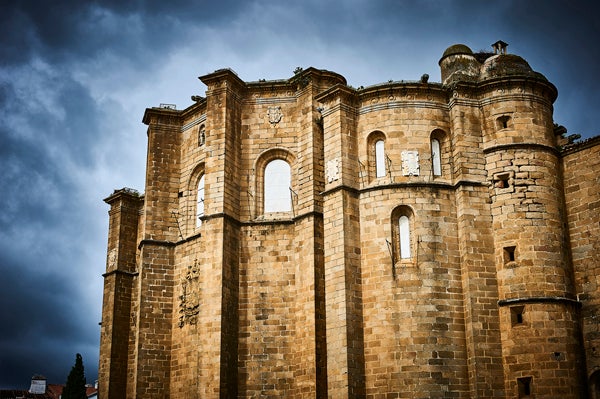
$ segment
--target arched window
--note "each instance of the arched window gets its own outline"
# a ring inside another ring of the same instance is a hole
[[[411,254],[410,221],[408,217],[404,215],[399,217],[398,223],[399,243],[400,259],[411,259]]]
[[[377,179],[385,176],[389,171],[390,164],[389,163],[389,159],[386,155],[385,147],[386,145],[386,135],[381,131],[376,130],[368,134],[366,142],[367,167],[366,168],[368,178],[370,183],[374,182]],[[361,166],[365,166],[361,162]]]
[[[281,159],[276,159],[271,161],[266,165],[264,173],[264,212],[287,212],[292,210],[290,187],[291,187],[291,170],[289,164],[285,161]]]
[[[441,177],[450,173],[450,153],[448,136],[444,130],[440,129],[434,129],[430,135],[431,159],[431,175],[435,177]]]
[[[414,218],[412,209],[408,206],[402,205],[394,209],[391,216],[393,249],[393,256],[394,262],[411,261],[413,257],[414,248],[413,244],[414,224]]]
[[[199,179],[197,189],[197,193],[196,216],[196,227],[200,227],[202,223],[201,219],[204,214],[205,209],[204,204],[204,175]]]
[[[440,141],[436,138],[431,139],[431,150],[432,162],[433,176],[442,176],[441,157],[441,150]]]
[[[376,172],[376,177],[384,177],[386,174],[385,153],[385,149],[384,140],[377,140],[374,145]]]

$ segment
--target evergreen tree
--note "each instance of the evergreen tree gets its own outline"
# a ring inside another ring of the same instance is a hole
[[[87,399],[86,390],[86,381],[83,364],[82,357],[78,352],[76,355],[75,365],[72,368],[68,376],[67,381],[62,393],[61,399]]]

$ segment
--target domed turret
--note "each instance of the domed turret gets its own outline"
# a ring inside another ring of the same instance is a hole
[[[442,57],[439,62],[441,63],[443,59],[449,56],[462,54],[463,55],[473,55],[473,53],[471,49],[467,46],[463,44],[454,44],[446,49],[442,56]]]
[[[473,81],[477,80],[479,73],[480,63],[477,61],[469,47],[463,44],[454,44],[445,50],[439,62],[441,72],[442,84],[448,84],[457,81]]]
[[[494,50],[494,54],[488,57],[484,60],[480,60],[482,64],[480,72],[480,80],[493,79],[491,78],[516,76],[525,77],[535,77],[547,81],[547,79],[541,74],[534,71],[525,59],[517,55],[511,54],[507,54],[507,48],[508,44],[502,41],[498,41],[491,46]]]
[[[481,80],[486,79],[503,76],[509,76],[514,75],[525,76],[532,75],[541,76],[541,75],[533,71],[529,64],[522,57],[512,54],[496,54],[486,59],[481,68]]]

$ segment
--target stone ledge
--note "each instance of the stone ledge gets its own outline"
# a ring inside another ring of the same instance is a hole
[[[524,298],[519,298],[499,300],[498,305],[499,307],[503,307],[517,304],[532,303],[564,303],[573,305],[579,308],[582,308],[582,303],[575,299],[564,297],[526,297]]]

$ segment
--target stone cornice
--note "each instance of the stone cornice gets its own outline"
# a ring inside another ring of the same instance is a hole
[[[382,190],[391,189],[397,189],[420,188],[447,189],[455,189],[454,185],[449,183],[433,182],[398,182],[394,183],[383,184],[374,186],[365,187],[358,192],[362,194],[366,192]]]
[[[356,196],[360,195],[361,191],[361,190],[356,188],[345,185],[339,185],[337,186],[326,190],[320,193],[320,195],[324,197],[335,193],[339,191],[346,191],[355,196]]]
[[[246,85],[233,70],[228,68],[226,68],[217,70],[212,73],[198,77],[207,87],[214,86],[219,83],[224,86],[226,82],[230,82],[239,89],[243,89]]]
[[[263,80],[259,81],[246,82],[245,84],[248,90],[249,95],[253,94],[262,95],[266,95],[268,96],[274,93],[294,93],[296,89],[296,85],[291,83],[289,80]]]
[[[508,143],[506,144],[499,144],[488,147],[483,149],[483,154],[488,154],[493,152],[510,150],[529,149],[534,149],[549,152],[557,156],[561,155],[560,154],[559,150],[554,147],[538,143]]]
[[[337,98],[342,98],[355,100],[357,94],[356,90],[344,84],[337,84],[322,92],[315,96],[315,100],[319,102],[324,103],[332,101]]]
[[[550,103],[552,103],[556,100],[558,93],[556,87],[541,75],[536,73],[536,74],[529,76],[513,76],[515,75],[498,77],[484,80],[478,84],[479,89],[481,92],[485,91],[502,89],[510,86],[525,87],[529,87],[533,93],[537,89],[542,89],[542,93],[540,93],[548,96]]]
[[[586,149],[591,148],[597,145],[600,145],[600,135],[599,135],[580,142],[575,143],[564,146],[560,152],[563,157],[577,152]]]
[[[446,103],[447,91],[440,83],[427,83],[415,81],[394,81],[371,86],[358,90],[358,94],[362,105],[369,101],[383,102],[404,101],[431,101],[435,102]]]
[[[498,306],[501,307],[523,304],[538,304],[559,303],[573,305],[580,308],[582,305],[582,303],[576,299],[564,297],[526,297],[522,298],[504,299],[498,301]]]
[[[426,109],[432,109],[447,110],[449,106],[445,103],[430,101],[422,100],[424,101],[412,100],[400,100],[398,101],[385,101],[381,103],[361,106],[357,113],[362,114],[366,114],[366,113],[379,111],[387,109],[413,108]]]
[[[132,272],[117,269],[110,271],[103,274],[101,276],[105,278],[112,275],[116,275],[118,274],[130,277],[134,277],[139,275],[139,272]]]
[[[177,110],[169,108],[159,107],[146,108],[142,121],[145,125],[156,124],[160,124],[168,126],[179,123],[181,117],[182,111]],[[165,120],[168,123],[164,123]]]
[[[182,126],[180,130],[183,132],[197,125],[205,122],[206,120],[206,113],[204,113],[197,118],[193,120]]]
[[[347,83],[346,79],[341,75],[335,72],[321,69],[317,69],[313,67],[309,67],[296,73],[294,76],[289,79],[289,82],[297,85],[298,89],[302,89],[307,86],[310,81],[314,79],[327,81],[330,86],[340,85],[345,86]]]
[[[345,185],[339,185],[321,192],[320,195],[325,196],[330,195],[341,190],[347,191],[357,196],[367,192],[394,189],[401,189],[424,188],[449,190],[456,189],[463,186],[485,186],[486,184],[481,182],[461,180],[455,183],[456,184],[441,182],[402,182],[381,184],[362,188],[359,189]]]
[[[297,101],[297,97],[295,95],[293,96],[285,95],[287,96],[272,96],[260,97],[256,96],[245,97],[243,101],[244,104],[277,104],[294,103]]]
[[[148,245],[155,246],[172,247],[176,245],[176,243],[171,241],[162,240],[146,239],[142,239],[138,245],[138,249],[141,249],[143,246]]]
[[[128,188],[121,188],[123,189],[114,190],[114,192],[106,198],[103,201],[110,205],[116,201],[122,199],[129,200],[133,202],[138,202],[142,204],[145,197],[136,190]]]
[[[354,107],[351,105],[347,104],[343,102],[339,102],[337,103],[332,105],[326,108],[322,109],[321,114],[322,117],[326,117],[336,112],[341,111],[345,113],[352,114],[358,114],[358,110]]]

